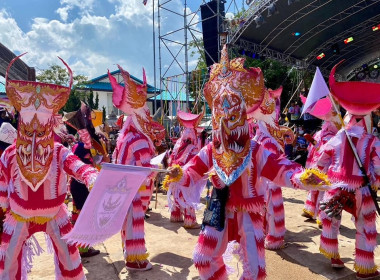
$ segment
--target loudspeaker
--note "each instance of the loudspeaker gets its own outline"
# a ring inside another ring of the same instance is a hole
[[[203,40],[205,52],[206,62],[207,66],[211,66],[214,62],[218,62],[218,16],[219,18],[219,32],[222,32],[223,22],[225,15],[224,1],[220,0],[213,0],[209,2],[200,6],[201,10],[202,28],[203,36]],[[218,8],[218,2],[219,4],[219,14],[217,14]]]

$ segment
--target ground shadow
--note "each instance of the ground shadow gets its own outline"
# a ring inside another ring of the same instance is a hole
[[[164,280],[171,279],[178,280],[182,280],[186,279],[189,274],[190,270],[189,269],[193,264],[191,259],[170,252],[167,252],[157,255],[150,260],[153,266],[152,270],[147,271],[143,272],[130,272],[123,268],[123,269],[119,271],[120,279],[125,280],[147,280],[145,279]],[[124,265],[117,263],[115,267],[120,267]],[[200,278],[194,277],[193,279],[195,280]]]
[[[320,240],[313,241],[313,237],[319,236],[321,232],[318,228],[310,225],[301,225],[304,229],[299,232],[295,232],[287,230],[285,237],[286,244],[286,248],[276,251],[277,254],[287,261],[298,264],[307,268],[314,273],[319,274],[327,278],[336,280],[341,279],[355,279],[355,274],[351,269],[346,268],[339,270],[334,270],[330,265],[330,261],[320,253],[310,252],[310,243],[312,243],[319,247],[319,244],[315,244]],[[342,260],[347,263],[353,261],[353,258],[343,258]]]
[[[347,268],[339,269],[335,269],[331,268],[329,260],[319,253],[312,253],[306,248],[303,250],[295,246],[291,245],[286,248],[282,250],[277,251],[277,254],[285,260],[305,267],[314,273],[322,275],[328,279],[335,280],[352,280],[356,279],[355,273],[351,270]],[[298,259],[302,259],[302,262],[299,261],[291,256],[295,256],[296,253]],[[344,261],[348,261],[351,259],[341,259]]]
[[[86,273],[86,278],[90,280],[93,279],[108,279],[106,280],[118,279],[118,272],[115,267],[113,263],[109,263],[106,259],[110,257],[108,253],[101,252],[101,253],[95,256],[88,258],[82,258],[82,265],[87,269],[88,273]],[[100,271],[99,267],[103,267]]]
[[[284,202],[294,203],[299,204],[303,204],[301,205],[305,204],[305,201],[294,198],[283,197]]]
[[[164,228],[171,231],[178,233],[178,230],[183,227],[183,222],[174,223],[170,222],[170,219],[165,217],[166,216],[161,215],[161,213],[154,212],[150,212],[150,218],[146,219],[146,222],[153,225]],[[194,236],[198,236],[200,231],[200,229],[187,229],[187,230],[190,234]]]

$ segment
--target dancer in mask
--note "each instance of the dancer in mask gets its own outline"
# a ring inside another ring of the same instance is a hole
[[[6,77],[6,90],[8,98],[19,113],[19,118],[16,142],[6,149],[0,159],[0,206],[6,210],[6,215],[0,251],[0,278],[4,280],[27,279],[26,271],[30,268],[28,260],[33,253],[30,248],[40,248],[37,244],[30,246],[31,241],[38,242],[32,235],[37,232],[45,232],[47,241],[51,244],[47,248],[53,248],[55,255],[56,279],[85,279],[80,256],[75,245],[68,245],[61,237],[70,231],[72,227],[69,219],[69,214],[64,201],[67,191],[67,174],[85,183],[87,187],[92,186],[98,173],[96,169],[83,163],[64,146],[54,141],[53,129],[54,123],[54,117],[65,104],[69,97],[72,83],[72,74],[70,68],[64,63],[70,74],[70,83],[68,87],[36,82],[12,80],[8,79],[9,69],[18,57],[15,57],[8,66]]]
[[[143,84],[139,85],[132,80],[128,72],[118,66],[124,81],[124,86],[120,85],[112,75],[108,72],[109,77],[113,90],[112,100],[114,105],[128,116],[119,134],[114,152],[112,158],[114,163],[140,166],[151,167],[150,160],[155,156],[156,152],[155,145],[160,146],[165,137],[165,130],[163,126],[152,119],[150,112],[146,104],[147,94],[147,85],[145,71],[143,71]],[[133,200],[126,217],[121,234],[124,254],[127,269],[131,270],[142,271],[151,269],[152,265],[148,260],[148,253],[145,245],[144,218],[153,190],[154,180],[156,174],[152,173],[146,181],[140,188]]]

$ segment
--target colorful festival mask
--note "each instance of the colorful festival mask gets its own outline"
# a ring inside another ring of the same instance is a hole
[[[116,80],[116,78],[111,75],[108,70],[108,74],[113,91],[112,101],[115,107],[123,111],[127,115],[132,117],[132,120],[136,127],[146,136],[151,140],[154,145],[160,146],[165,137],[165,128],[160,124],[152,119],[149,109],[146,105],[147,93],[147,85],[145,71],[143,68],[143,84],[139,85],[130,78],[130,74],[118,65],[118,67],[124,80],[124,86],[120,85]]]
[[[53,129],[55,122],[54,117],[65,104],[69,97],[73,79],[71,70],[63,60],[59,58],[68,69],[70,76],[70,80],[69,87],[37,82],[13,80],[8,79],[8,73],[11,66],[22,54],[11,61],[7,69],[6,76],[6,90],[8,98],[19,113],[18,130],[16,144],[16,157],[19,169],[24,180],[32,190],[36,191],[46,178],[50,169],[53,157],[54,141]]]
[[[244,58],[237,58],[229,61],[228,54],[226,46],[223,47],[221,58],[221,62],[214,64],[211,68],[209,81],[205,84],[204,93],[206,100],[212,111],[213,141],[213,158],[215,170],[223,181],[227,184],[231,183],[239,177],[249,162],[250,154],[250,139],[247,115],[259,107],[263,100],[264,82],[263,76],[259,68],[244,69]]]
[[[183,131],[182,131],[181,136],[177,141],[173,149],[172,157],[176,158],[180,154],[185,150],[187,146],[191,144],[195,146],[197,145],[197,128],[203,117],[204,111],[200,114],[196,114],[188,113],[178,110],[177,113],[177,118],[180,124],[185,127]]]

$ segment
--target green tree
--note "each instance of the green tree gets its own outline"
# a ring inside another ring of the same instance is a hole
[[[103,116],[103,122],[105,122],[106,118],[106,107],[104,106],[102,106]]]
[[[94,109],[98,110],[99,108],[99,95],[100,94],[96,93],[94,107]]]
[[[90,89],[90,91],[87,97],[87,102],[91,109],[95,109],[94,99],[94,95],[92,89]]]
[[[86,101],[86,92],[82,89],[88,82],[88,78],[83,75],[74,75],[73,78],[73,86],[71,90],[71,93],[67,102],[61,111],[69,112],[78,110],[80,107],[80,101]],[[69,73],[66,68],[54,64],[47,69],[42,71],[36,76],[36,80],[40,82],[55,84],[63,86],[68,86],[70,81]]]
[[[190,57],[198,56],[197,66],[189,75],[189,93],[191,97],[195,100],[194,105],[197,107],[192,109],[195,112],[201,112],[204,102],[203,87],[208,78],[208,70],[206,62],[205,50],[204,49],[203,38],[197,38],[189,43],[190,51]]]

